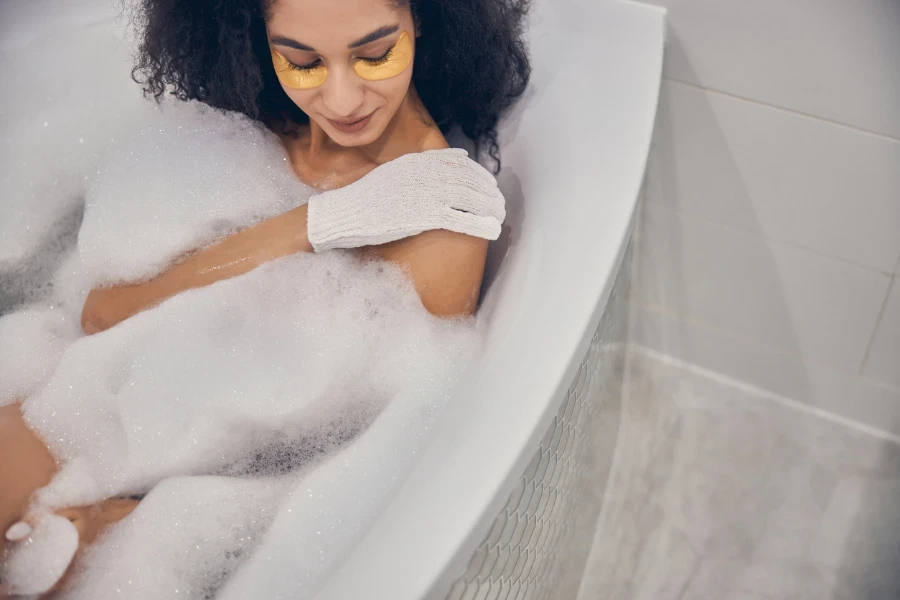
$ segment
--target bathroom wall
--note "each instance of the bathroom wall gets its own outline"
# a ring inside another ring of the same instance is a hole
[[[900,437],[900,81],[900,0],[651,0],[668,8],[669,31],[661,104],[639,229],[633,332],[635,342]]]

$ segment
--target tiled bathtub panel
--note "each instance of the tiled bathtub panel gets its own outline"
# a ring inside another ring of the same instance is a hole
[[[482,542],[474,553],[465,572],[452,586],[446,600],[560,600],[575,598],[590,548],[617,437],[621,404],[621,386],[624,369],[624,338],[627,322],[627,305],[631,251],[629,247],[603,316],[562,405],[547,430],[527,467]]]

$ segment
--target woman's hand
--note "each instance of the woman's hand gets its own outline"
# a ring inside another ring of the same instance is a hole
[[[230,236],[215,245],[190,255],[161,275],[145,283],[94,289],[89,294],[82,312],[81,323],[85,332],[91,334],[103,331],[139,312],[151,308],[172,296],[186,290],[204,286],[246,273],[266,262],[295,253],[313,251],[307,236],[307,206],[304,205]]]
[[[96,288],[89,293],[82,311],[81,322],[84,332],[89,335],[105,330],[145,308],[149,308],[149,302],[142,306],[140,300],[141,296],[140,289],[144,286],[139,285],[135,286],[124,286],[108,288]]]
[[[316,252],[337,248],[353,248],[383,244],[407,238],[426,231],[445,230],[487,240],[498,239],[505,216],[505,201],[493,175],[469,157],[464,149],[445,148],[407,154],[379,166],[359,180],[344,187],[313,196],[309,202],[309,238]]]
[[[328,211],[331,202],[353,204],[354,222],[366,231],[377,230],[378,235],[343,235],[341,247],[376,246],[370,249],[384,259],[399,263],[408,269],[425,307],[435,315],[471,314],[475,311],[487,250],[487,240],[496,238],[505,216],[504,200],[492,175],[465,156],[464,151],[450,149],[410,155],[385,164],[357,183],[314,197],[311,201]],[[226,238],[214,246],[192,254],[155,279],[145,283],[95,289],[89,294],[82,313],[82,327],[87,334],[100,332],[183,291],[246,273],[264,263],[290,254],[313,251],[308,232],[308,205],[304,205]],[[336,219],[346,226],[347,220]]]

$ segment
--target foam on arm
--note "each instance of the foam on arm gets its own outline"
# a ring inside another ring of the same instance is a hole
[[[295,209],[228,237],[211,247],[191,255],[158,277],[145,283],[95,289],[89,294],[82,313],[82,326],[88,334],[102,331],[141,311],[152,307],[180,292],[214,283],[221,280],[244,274],[266,262],[295,253],[312,251],[306,232],[307,205],[301,205]]]

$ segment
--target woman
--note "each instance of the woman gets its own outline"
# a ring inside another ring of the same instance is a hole
[[[194,253],[148,283],[92,290],[81,314],[85,333],[97,333],[179,292],[247,272],[265,262],[293,253],[357,246],[363,256],[395,261],[407,269],[426,308],[435,315],[473,314],[476,309],[489,240],[496,238],[503,212],[494,181],[458,151],[450,150],[444,134],[456,126],[500,165],[496,134],[497,118],[524,92],[530,69],[521,30],[528,0],[144,0],[139,15],[144,32],[134,76],[157,99],[169,91],[182,100],[197,99],[213,107],[245,113],[280,136],[297,177],[322,193],[305,205],[224,239],[213,247]],[[0,456],[16,456],[18,461],[0,461],[0,529],[13,544],[27,538],[31,527],[21,519],[33,491],[47,483],[57,467],[45,445],[24,423],[17,405],[0,408]],[[136,501],[115,499],[98,506],[69,509],[62,513],[76,524],[82,544],[91,542],[105,525],[128,515]]]

